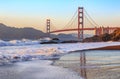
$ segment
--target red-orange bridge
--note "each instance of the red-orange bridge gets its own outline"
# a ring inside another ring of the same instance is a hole
[[[77,19],[77,23],[78,24],[72,26],[76,26],[77,25],[77,27],[75,28],[68,28],[71,25],[76,21],[72,19],[76,16],[74,15],[71,20],[72,22],[67,23],[70,24],[68,26],[67,28],[62,28],[64,29],[56,30],[51,31],[51,27],[52,25],[49,18],[48,20],[47,18],[46,24],[47,28],[46,29],[47,33],[55,33],[59,32],[72,31],[77,31],[78,33],[78,39],[83,39],[84,35],[84,31],[86,30],[90,31],[91,30],[95,31],[95,35],[99,35],[103,34],[108,33],[108,34],[112,32],[117,28],[120,28],[118,27],[108,27],[110,26],[106,27],[101,26],[103,27],[101,27],[93,20],[84,9],[83,7],[78,7],[78,9],[76,13],[77,13],[77,17],[74,19]],[[85,20],[86,18],[89,23],[90,24],[94,27],[85,27]],[[84,13],[86,12],[86,14]],[[87,14],[87,16],[85,15]]]

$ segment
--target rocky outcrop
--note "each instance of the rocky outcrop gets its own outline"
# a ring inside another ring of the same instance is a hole
[[[120,41],[120,28],[116,29],[111,35],[111,39],[114,41]]]
[[[103,42],[110,41],[120,41],[120,28],[116,29],[113,33],[109,34],[106,34],[108,33],[98,36],[96,35],[92,37],[84,39],[84,42],[100,42],[105,41]]]

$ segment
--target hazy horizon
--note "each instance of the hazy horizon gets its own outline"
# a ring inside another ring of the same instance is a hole
[[[45,32],[46,19],[49,18],[51,19],[55,26],[58,25],[57,27],[61,28],[64,27],[71,18],[76,10],[78,6],[83,6],[91,16],[98,24],[102,26],[110,26],[114,27],[115,26],[119,26],[120,24],[119,19],[120,21],[120,4],[119,6],[120,1],[118,0],[88,0],[90,1],[86,0],[51,0],[0,0],[0,23],[3,23],[9,26],[12,26],[20,28],[21,27],[32,27],[41,30]]]

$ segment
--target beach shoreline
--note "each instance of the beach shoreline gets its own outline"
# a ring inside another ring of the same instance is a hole
[[[1,66],[0,69],[0,79],[83,79],[75,72],[73,72],[67,69],[55,66],[53,66],[51,65],[52,61],[48,60],[32,60],[34,61],[19,62],[18,62],[11,66],[5,65],[6,66]]]
[[[24,53],[28,54],[28,50],[29,50],[33,50],[29,53],[34,52],[32,51],[37,52],[35,53],[39,56],[40,55],[46,55],[47,52],[50,57],[52,53],[59,54],[64,54],[62,53],[69,54],[70,50],[71,52],[74,51],[75,53],[75,50],[83,51],[86,50],[100,50],[100,49],[103,50],[103,47],[105,51],[105,49],[112,50],[110,49],[116,50],[120,50],[119,45],[120,47],[120,44],[118,43],[112,43],[114,44],[108,43],[103,44],[105,43],[89,43],[91,44],[87,43],[89,44],[85,43],[76,43],[78,44],[74,43],[76,44],[61,44],[49,46],[50,45],[45,46],[44,45],[42,49],[42,45],[40,49],[40,46],[33,46],[33,48],[31,49],[30,47],[32,46],[24,46],[27,48],[23,49],[23,46],[17,47],[18,46],[12,47],[13,46],[4,47],[2,48],[1,46],[1,51],[9,52],[9,50],[14,49],[16,49],[11,52],[9,53],[12,53],[13,51],[14,54],[19,57],[19,53],[15,53],[14,52],[17,52],[19,49],[20,53],[22,51]],[[69,70],[69,69],[72,70],[72,71],[71,71],[69,71],[66,73],[70,72],[71,75],[72,73],[73,70],[73,72],[75,72],[75,76],[77,74],[79,77],[80,75],[80,64],[78,60],[78,63],[75,64],[71,63],[69,65],[63,64],[65,63],[60,63],[59,65],[59,63],[55,65],[54,63],[54,65],[59,67],[68,68],[67,70]],[[46,66],[47,69],[44,70],[46,70],[50,69],[51,71],[51,73],[53,73],[51,69],[51,66]],[[55,68],[53,67],[52,66],[53,70],[55,69],[54,73],[55,72],[56,72],[58,73],[56,70],[56,66]],[[95,72],[99,73],[99,71],[100,70],[96,69],[94,71]],[[60,70],[62,69],[59,70],[62,71],[62,72],[59,72],[61,74],[62,76],[62,74],[64,69]],[[35,66],[35,68],[40,66],[42,65],[38,63],[39,66]],[[92,69],[91,69],[89,70],[87,71],[89,72],[93,71]],[[20,66],[24,68],[24,64],[23,66]],[[4,49],[7,48],[7,51]],[[93,78],[91,77],[91,79],[95,79]],[[107,47],[104,47],[105,45]],[[99,47],[99,49],[98,48],[95,47]],[[33,61],[32,65],[34,63]],[[112,45],[114,46],[109,46]],[[91,49],[94,48],[96,49]],[[20,68],[15,68],[18,69]],[[30,70],[33,71],[35,70]],[[68,76],[69,78],[69,73]],[[51,63],[50,65],[52,65]],[[58,67],[57,69],[59,69]],[[2,69],[1,71],[3,71]],[[93,73],[92,75],[94,75]],[[63,79],[62,77],[61,79]],[[44,49],[46,50],[43,50]],[[22,55],[21,56],[22,58]]]
[[[119,73],[120,75],[119,69],[120,71],[120,66],[116,67],[98,67],[86,68],[87,79],[119,79],[120,78]],[[64,62],[61,63],[57,62],[53,65],[58,66],[69,69],[70,70],[79,73],[77,74],[81,76],[81,72],[80,69],[81,71],[80,67],[80,63],[72,64],[74,63],[70,64],[65,64],[65,62],[63,63]]]
[[[90,49],[87,50],[120,50],[120,45],[117,45],[113,46],[108,46],[96,48]]]
[[[103,64],[94,64],[94,65],[98,67],[88,68],[87,67],[86,71],[88,79],[116,79],[120,78],[119,73],[120,75],[120,70],[119,72],[120,68],[120,66],[114,66],[110,67],[112,66],[107,66]],[[70,61],[62,61],[56,60],[54,64],[52,65],[58,66],[69,69],[76,72],[80,75],[81,74],[80,71],[81,70],[80,67],[80,62],[74,63],[70,63]],[[91,49],[87,49],[88,52],[90,50],[120,50],[120,45],[114,45],[116,46],[112,45],[114,46],[108,46],[102,47]],[[77,51],[73,51],[69,53],[75,52],[85,51],[87,51],[86,50],[79,50]],[[87,66],[93,66],[93,64],[88,63],[87,62]],[[72,62],[74,62],[73,60]],[[112,65],[111,63],[110,65]],[[101,67],[102,66],[104,67]]]

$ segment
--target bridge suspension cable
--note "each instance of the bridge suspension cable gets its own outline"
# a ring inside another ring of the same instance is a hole
[[[85,15],[84,16],[86,21],[84,22],[88,21],[90,24],[91,25],[95,27],[97,26],[90,21],[92,20],[88,20],[90,19]],[[85,24],[87,24],[86,22]],[[90,26],[89,25],[89,27],[90,27]]]
[[[51,28],[52,26],[51,32],[53,30],[57,30],[57,29],[53,23],[51,21]]]
[[[77,22],[75,25],[76,19],[77,21],[77,16],[75,16],[75,18],[73,20],[66,28],[73,28],[74,26],[74,29],[76,25],[77,27]]]
[[[47,22],[47,27],[49,28],[47,28],[49,33],[53,33],[67,31],[78,31],[78,40],[79,38],[83,40],[83,35],[84,35],[83,31],[94,30],[95,31],[95,35],[98,35],[106,33],[110,33],[111,30],[115,30],[117,27],[112,28],[114,27],[110,27],[104,28],[105,27],[101,28],[102,27],[96,28],[96,26],[99,26],[91,17],[88,13],[83,7],[79,7],[78,10],[79,11],[76,11],[70,20],[71,21],[67,21],[69,22],[64,26],[64,28],[56,30],[56,29],[52,31],[50,31],[50,21]],[[72,26],[74,26],[74,28],[69,28]],[[51,22],[52,27],[54,27],[54,26]],[[92,27],[89,26],[93,25],[92,26]],[[78,28],[77,26],[78,24]],[[85,22],[87,23],[84,23]],[[73,25],[74,24],[76,25]],[[88,25],[89,24],[91,25]],[[86,26],[88,27],[85,27]]]
[[[77,10],[76,10],[72,17],[68,22],[62,29],[64,29],[70,27],[70,25],[72,25],[77,17]]]
[[[77,25],[72,25],[76,22],[75,21],[77,22],[77,10],[69,21],[62,29],[66,29],[67,27],[67,29],[73,27],[71,26],[75,26]],[[84,16],[87,21],[93,26],[95,27],[100,25],[96,23],[88,13],[84,8]],[[88,24],[86,23],[85,23],[86,25]],[[78,23],[76,23],[76,24],[77,24]],[[90,27],[90,26],[89,25],[89,27]]]
[[[88,13],[84,8],[85,15],[89,21],[90,22],[94,24],[95,26],[99,26],[100,25],[96,23]]]

